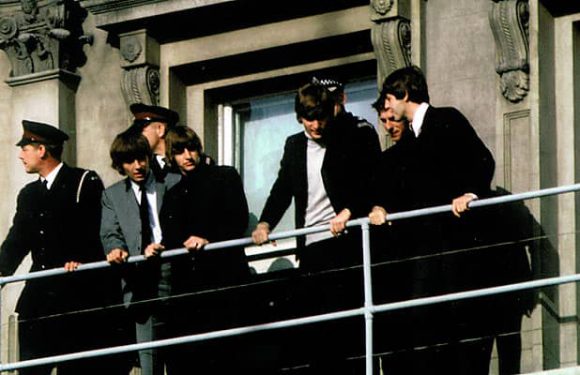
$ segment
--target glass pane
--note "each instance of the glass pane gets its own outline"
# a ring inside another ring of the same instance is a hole
[[[302,127],[296,120],[294,113],[294,93],[252,100],[243,106],[233,107],[236,114],[234,118],[239,122],[236,126],[241,135],[240,166],[246,194],[250,211],[250,223],[249,227],[253,229],[260,215],[278,172],[280,161],[282,157],[285,139],[289,136],[301,131]],[[292,205],[286,213],[280,224],[276,227],[276,231],[294,229],[294,209]]]

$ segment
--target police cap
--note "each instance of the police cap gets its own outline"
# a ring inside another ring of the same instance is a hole
[[[133,127],[138,127],[142,128],[152,122],[161,122],[166,123],[170,127],[175,125],[179,121],[179,117],[178,113],[170,109],[164,107],[148,105],[141,103],[135,103],[130,105],[130,109],[134,116]]]
[[[69,139],[68,135],[54,126],[43,123],[26,120],[22,120],[23,132],[22,138],[15,146],[24,146],[28,144],[35,143],[50,145],[60,145],[65,141]]]

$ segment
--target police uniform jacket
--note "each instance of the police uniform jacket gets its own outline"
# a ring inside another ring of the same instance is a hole
[[[13,224],[1,248],[0,255],[0,272],[4,275],[11,275],[29,252],[32,256],[31,272],[62,267],[69,261],[85,263],[104,259],[98,233],[100,217],[100,196],[103,189],[102,181],[95,172],[71,167],[64,164],[48,192],[39,180],[28,184],[19,192],[16,213],[13,220]],[[96,299],[87,278],[79,273],[27,281],[16,308],[22,318],[40,316],[79,309]]]

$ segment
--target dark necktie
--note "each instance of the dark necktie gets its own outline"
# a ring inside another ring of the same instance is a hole
[[[41,183],[41,188],[42,194],[48,194],[49,189],[48,188],[48,182],[45,178]]]
[[[151,235],[152,233],[150,224],[149,207],[145,186],[140,186],[141,194],[140,212],[141,226],[141,249],[143,253],[145,249],[151,242]]]

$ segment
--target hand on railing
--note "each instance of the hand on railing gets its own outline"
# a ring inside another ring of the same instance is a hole
[[[454,199],[453,198],[452,205],[452,210],[453,214],[457,217],[460,217],[462,213],[468,210],[469,210],[469,203],[474,200],[478,198],[476,194],[470,193],[465,193],[465,194],[461,196]]]
[[[126,250],[118,248],[112,250],[107,254],[106,258],[107,262],[111,263],[112,264],[119,264],[123,263],[128,259],[129,255],[129,254]]]
[[[346,227],[346,223],[347,223],[351,216],[351,212],[348,208],[344,208],[337,216],[330,221],[330,230],[332,234],[336,237],[340,235],[344,231]]]
[[[257,224],[255,229],[252,233],[252,238],[253,242],[257,245],[261,245],[265,243],[269,242],[270,226],[267,222],[261,222]]]
[[[196,251],[201,249],[210,242],[207,239],[196,236],[191,236],[182,244],[190,251]]]
[[[146,248],[144,252],[144,254],[145,258],[149,258],[157,256],[164,250],[165,250],[165,247],[159,243],[150,243]]]
[[[71,272],[76,270],[81,264],[82,263],[74,261],[70,261],[65,263],[64,268],[67,272]]]
[[[386,221],[387,213],[385,209],[383,207],[379,206],[374,206],[369,214],[369,220],[372,225],[381,225],[385,223]]]

